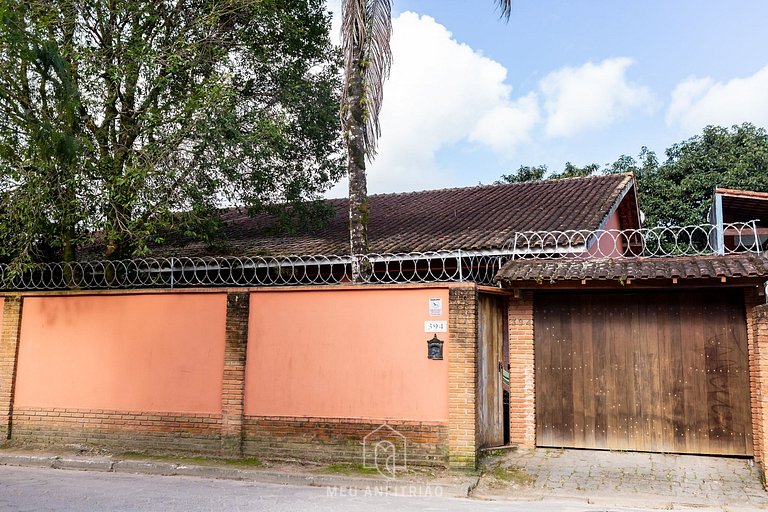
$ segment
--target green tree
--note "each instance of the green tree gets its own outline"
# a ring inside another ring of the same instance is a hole
[[[638,159],[625,155],[601,169],[596,163],[580,168],[567,163],[564,172],[551,174],[548,178],[553,179],[601,173],[633,173],[636,180],[640,206],[644,213],[646,226],[674,226],[695,225],[707,222],[707,214],[715,188],[731,188],[758,191],[768,191],[768,134],[765,129],[756,127],[749,123],[729,127],[707,126],[701,134],[675,144],[666,150],[666,160],[661,164],[654,152],[645,147],[641,149]],[[512,183],[543,179],[547,166],[521,167],[517,172],[510,175],[503,175],[497,183]]]
[[[565,164],[564,170],[560,173],[553,174],[550,179],[562,179],[578,177],[585,177],[590,176],[596,173],[600,170],[600,164],[590,164],[583,167],[579,167],[573,164],[570,161]]]
[[[523,183],[526,182],[536,181],[544,179],[548,169],[546,165],[542,165],[538,166],[521,166],[513,173],[503,175],[494,183],[499,184]]]
[[[715,188],[719,187],[761,191],[768,191],[768,136],[764,129],[747,123],[729,128],[713,126],[706,127],[701,134],[675,144],[666,150],[666,160],[661,164],[655,153],[643,147],[638,161],[628,156],[623,156],[606,168],[605,172],[633,172],[636,177],[640,206],[646,216],[645,225],[650,226],[695,225],[707,222],[707,215]]]
[[[497,184],[508,183],[518,183],[542,180],[543,179],[561,179],[590,176],[600,171],[600,165],[596,164],[590,164],[583,167],[574,166],[571,162],[566,162],[563,172],[547,174],[549,168],[545,165],[533,166],[521,166],[514,173],[503,175],[496,182]]]
[[[651,225],[678,225],[699,224],[705,221],[715,187],[744,189],[758,191],[768,191],[768,135],[764,129],[746,123],[729,128],[713,126],[706,127],[701,134],[671,146],[666,152],[666,160],[655,170],[650,166],[637,175],[642,208],[646,215],[646,224]]]
[[[369,161],[375,157],[377,141],[380,134],[379,114],[383,100],[383,84],[389,72],[392,57],[390,48],[391,26],[391,0],[343,0],[342,5],[342,50],[344,61],[344,80],[342,92],[341,113],[342,133],[346,148],[349,189],[350,250],[352,255],[368,253],[367,221],[370,212],[367,197],[366,157]],[[512,0],[495,0],[500,9],[502,17],[509,18]],[[358,262],[354,261],[352,272],[354,280],[358,280],[361,272]]]
[[[0,3],[0,194],[4,202],[0,217],[0,250],[5,258],[20,262],[56,257],[71,261],[92,232],[103,234],[106,257],[115,258],[144,253],[149,245],[170,228],[201,240],[215,235],[217,207],[230,204],[246,205],[252,212],[278,210],[283,204],[298,217],[310,217],[306,208],[343,174],[338,117],[338,56],[329,39],[330,20],[323,0],[153,0],[6,0]]]

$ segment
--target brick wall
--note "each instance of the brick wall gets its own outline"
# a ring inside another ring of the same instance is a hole
[[[11,420],[13,412],[13,402],[17,365],[19,333],[23,299],[18,296],[5,296],[3,303],[3,321],[0,330],[0,444],[11,437]]]
[[[763,304],[751,307],[757,301],[747,298],[747,310],[750,382],[752,407],[752,424],[755,460],[760,463],[763,471],[764,482],[768,481],[766,469],[766,451],[765,440],[768,433],[768,305]]]
[[[221,416],[209,414],[183,414],[176,412],[152,412],[51,408],[16,408],[13,414],[13,444],[35,447],[76,445],[102,447],[120,451],[176,452],[190,452],[208,454],[219,454],[221,447]]]
[[[762,461],[763,449],[762,433],[759,427],[761,420],[761,411],[759,383],[761,382],[759,360],[759,348],[757,345],[757,325],[755,321],[757,313],[756,307],[760,304],[754,289],[748,288],[745,291],[745,301],[747,332],[748,358],[750,382],[750,396],[753,431],[752,433],[753,441],[754,459],[758,462]]]
[[[358,419],[245,416],[244,422],[244,440],[243,451],[245,455],[254,455],[270,459],[309,460],[321,462],[364,463],[363,448],[366,436],[382,426],[383,422]],[[448,428],[446,424],[387,420],[386,424],[405,437],[405,452],[408,465],[445,466],[447,462],[447,446]]]
[[[476,442],[477,422],[476,399],[477,373],[477,314],[478,292],[475,285],[463,287],[454,287],[449,290],[449,336],[446,354],[448,359],[449,385],[448,435],[449,453],[449,466],[456,468],[474,468],[476,464],[476,456],[477,446]]]
[[[0,427],[12,425],[14,445],[37,447],[74,445],[105,448],[115,451],[174,452],[232,456],[253,455],[267,459],[273,458],[331,462],[362,462],[363,439],[385,422],[405,437],[408,465],[447,466],[449,451],[449,428],[446,420],[407,421],[368,419],[245,416],[244,402],[249,323],[250,291],[227,292],[226,317],[220,397],[221,413],[213,410],[201,413],[177,412],[148,412],[139,410],[97,409],[93,406],[67,407],[17,403],[12,409],[12,385],[19,343],[21,298],[6,298],[0,361],[0,415]],[[454,438],[458,441],[457,461],[474,466],[475,400],[476,286],[459,287],[450,304],[452,336],[445,345],[454,344],[454,389],[454,415],[460,423]],[[448,401],[447,392],[429,398]]]
[[[508,308],[510,379],[510,443],[525,447],[536,447],[535,394],[535,381],[533,296],[532,292],[524,292],[518,297],[509,297]]]

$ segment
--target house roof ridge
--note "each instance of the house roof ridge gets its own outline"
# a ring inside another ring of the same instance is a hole
[[[624,173],[612,173],[562,178],[550,178],[514,183],[495,183],[466,186],[447,187],[434,189],[426,189],[398,192],[386,192],[371,194],[367,197],[377,197],[406,196],[420,194],[456,191],[481,190],[494,188],[521,187],[545,184],[560,183],[568,181],[608,179],[614,179],[619,176],[623,176],[622,184],[631,179],[634,174],[630,172]],[[348,198],[333,198],[345,200]]]
[[[372,194],[368,194],[368,198],[404,197],[422,194],[439,193],[458,191],[485,190],[496,188],[509,188],[531,186],[545,184],[557,184],[565,182],[582,180],[613,179],[619,176],[623,176],[620,186],[625,186],[628,181],[632,179],[633,173],[629,172],[625,173],[617,173],[570,177],[566,178],[554,178],[537,180],[515,183],[500,183],[482,184],[467,186],[460,186],[397,192],[384,192]],[[246,210],[249,208],[244,205],[236,205],[220,209],[221,213]],[[330,202],[343,202],[348,201],[348,197],[331,198],[319,199]]]
[[[760,199],[768,199],[768,192],[753,191],[747,190],[728,188],[721,187],[717,187],[714,192],[715,195],[719,194],[724,195],[735,197],[753,198]]]
[[[494,250],[505,246],[512,232],[530,230],[545,231],[575,229],[598,229],[612,213],[616,212],[626,190],[634,184],[630,173],[621,173],[511,184],[492,184],[395,193],[369,195],[372,206],[368,226],[370,250],[377,253],[418,252],[448,249],[477,250]],[[278,254],[339,254],[348,250],[348,198],[334,198],[326,201],[334,212],[326,225],[283,234],[270,232],[271,216],[265,213],[249,217],[244,206],[232,206],[221,212],[223,222],[221,242],[209,246],[204,242],[178,238],[152,248],[156,254],[212,255],[261,253]]]

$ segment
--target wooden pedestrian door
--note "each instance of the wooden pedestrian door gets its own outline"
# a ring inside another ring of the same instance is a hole
[[[505,304],[502,298],[497,296],[481,294],[478,299],[478,342],[477,363],[478,367],[477,380],[477,441],[480,448],[503,446],[505,440],[504,423],[503,388],[504,352],[508,352],[508,346],[505,342],[504,316],[506,311]]]
[[[537,294],[535,308],[535,341],[537,444],[543,446],[727,455],[752,455],[752,441],[745,311],[742,291],[717,290],[668,293],[605,293]]]

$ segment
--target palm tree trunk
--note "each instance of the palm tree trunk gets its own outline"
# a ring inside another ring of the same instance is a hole
[[[372,159],[376,152],[376,143],[380,133],[379,115],[383,98],[383,83],[389,73],[391,61],[390,39],[391,35],[391,0],[343,0],[342,5],[342,49],[345,67],[345,77],[341,108],[341,119],[347,151],[349,188],[350,253],[352,257],[352,282],[364,282],[371,269],[362,256],[368,253],[368,230],[369,206],[367,196],[366,157]],[[501,10],[501,17],[508,19],[511,11],[512,0],[494,0]]]
[[[349,205],[350,253],[353,257],[352,276],[354,282],[359,282],[363,280],[365,271],[362,267],[359,256],[368,253],[368,236],[367,232],[368,210],[366,164],[365,160],[366,144],[364,132],[365,128],[364,88],[363,81],[365,74],[365,65],[360,47],[355,45],[355,54],[352,59],[352,72],[348,78],[348,85],[346,93],[347,100],[344,113],[346,129],[344,135],[346,140],[349,184]]]

